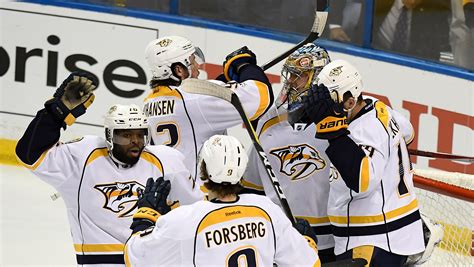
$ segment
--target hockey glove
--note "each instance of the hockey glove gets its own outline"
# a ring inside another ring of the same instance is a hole
[[[340,136],[349,134],[347,118],[343,109],[342,103],[336,103],[331,97],[331,95],[328,89],[324,84],[320,85],[315,84],[310,89],[307,95],[302,97],[303,106],[307,117],[316,125],[316,138],[329,140],[334,139]]]
[[[167,204],[167,198],[171,188],[170,181],[166,180],[166,181],[161,177],[154,181],[153,178],[148,178],[146,186],[144,192],[139,190],[139,194],[137,204],[138,211],[133,215],[133,221],[130,227],[134,233],[145,229],[149,227],[154,225],[159,216],[163,215],[169,212],[171,209]]]
[[[57,122],[62,124],[63,128],[65,129],[67,125],[72,125],[78,117],[84,114],[86,110],[93,102],[95,97],[93,92],[99,84],[96,78],[89,74],[81,72],[72,72],[61,84],[54,94],[52,99],[46,101],[44,105],[48,113],[50,113],[55,118]]]
[[[256,65],[257,63],[256,59],[256,55],[249,49],[245,46],[228,55],[225,60],[223,64],[224,70],[224,75],[226,79],[226,82],[233,80],[238,81],[240,69],[245,65],[250,64]]]
[[[317,250],[317,237],[314,231],[307,220],[299,218],[296,218],[296,222],[295,227],[300,234],[304,236],[307,240],[310,246],[311,247]]]

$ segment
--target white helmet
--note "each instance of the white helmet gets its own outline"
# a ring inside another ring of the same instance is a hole
[[[190,72],[191,63],[190,56],[195,54],[198,64],[204,63],[204,56],[199,47],[195,47],[188,39],[178,36],[167,36],[151,41],[147,46],[145,50],[145,58],[153,76],[153,79],[159,80],[172,79],[176,81],[180,81],[179,77],[174,76],[171,68],[174,63],[182,63]]]
[[[204,143],[200,153],[199,165],[203,161],[205,162],[207,171],[209,175],[209,179],[216,183],[220,183],[227,182],[231,184],[237,184],[242,177],[246,168],[248,161],[248,157],[241,143],[233,136],[219,135],[214,135]]]
[[[109,151],[112,151],[113,147],[114,130],[119,129],[143,129],[148,130],[148,125],[146,117],[138,106],[134,104],[124,105],[117,104],[112,106],[106,114],[104,124],[107,147],[108,147]],[[148,136],[146,141],[145,139],[145,146],[148,142]]]
[[[351,93],[353,97],[357,99],[360,96],[363,89],[362,81],[362,77],[355,67],[348,62],[344,60],[334,60],[323,68],[319,74],[317,78],[317,85],[324,84],[329,90],[333,98],[336,102],[342,102],[344,93],[349,92]]]

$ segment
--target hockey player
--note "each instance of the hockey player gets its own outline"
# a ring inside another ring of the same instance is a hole
[[[314,139],[315,127],[306,127],[306,124],[290,125],[287,120],[287,105],[291,106],[309,90],[322,68],[330,62],[330,58],[326,50],[311,43],[303,46],[290,55],[285,62],[281,74],[284,80],[284,86],[274,106],[258,121],[257,134],[284,193],[294,216],[308,220],[318,238],[318,253],[322,263],[335,261],[334,248],[334,240],[331,233],[331,229],[327,212],[327,206],[329,191],[329,176],[330,162],[324,152],[328,145],[326,140]],[[258,190],[264,188],[265,194],[278,204],[278,198],[269,179],[259,179],[266,174],[266,169],[260,162],[255,150],[251,151],[249,166],[243,182],[244,187],[248,190]]]
[[[105,138],[94,136],[85,136],[79,139],[64,143],[59,142],[61,128],[72,124],[76,118],[85,113],[94,98],[93,92],[98,82],[92,77],[83,73],[72,73],[56,91],[53,98],[45,103],[45,108],[39,111],[17,144],[16,153],[21,162],[36,175],[59,191],[66,205],[78,264],[123,264],[123,254],[124,244],[131,232],[129,227],[137,205],[138,193],[145,188],[145,183],[149,177],[158,177],[163,176],[170,181],[173,187],[169,196],[170,201],[178,201],[182,204],[190,204],[204,197],[201,191],[195,186],[183,162],[183,155],[176,150],[165,146],[148,146],[148,126],[145,117],[137,105],[113,105],[105,116]]]
[[[412,179],[413,174],[407,146],[414,136],[413,128],[408,120],[381,101],[361,94],[363,88],[361,75],[351,64],[342,60],[336,60],[325,66],[318,76],[317,84],[310,89],[308,95],[302,98],[301,106],[289,111],[289,120],[293,123],[301,121],[314,123],[316,127],[316,138],[330,141],[326,153],[334,166],[331,174],[328,211],[336,244],[335,253],[340,258],[363,257],[373,266],[401,266],[406,262],[407,256],[423,252],[425,248],[421,218]]]
[[[139,226],[138,220],[156,220],[156,226],[140,232],[134,228],[135,234],[128,240],[125,250],[126,264],[132,266],[271,266],[275,263],[279,266],[320,266],[314,236],[308,223],[302,219],[298,221],[297,226],[305,238],[295,229],[279,207],[265,197],[252,194],[237,195],[241,188],[240,182],[248,161],[246,152],[237,139],[231,136],[215,135],[205,142],[200,153],[200,163],[201,179],[205,180],[204,184],[209,191],[209,201],[202,201],[186,206],[182,206],[164,215],[169,209],[163,199],[167,192],[167,185],[162,181],[157,181],[151,190],[147,190],[143,197],[148,200],[139,203],[148,203],[135,214],[135,226]]]
[[[144,102],[144,113],[148,117],[153,144],[164,144],[176,148],[184,154],[187,166],[193,175],[197,177],[196,159],[202,145],[210,136],[223,133],[226,129],[242,123],[241,117],[231,104],[216,97],[185,93],[180,87],[181,81],[188,78],[197,78],[199,74],[199,64],[204,63],[204,57],[200,49],[185,38],[177,36],[166,36],[150,42],[145,51],[147,62],[152,73],[152,78],[150,83],[152,90]],[[241,101],[251,121],[258,119],[267,109],[273,101],[272,87],[262,69],[256,65],[256,56],[246,46],[227,56],[224,65],[224,73],[218,78],[224,82],[235,81],[226,85],[233,88]]]

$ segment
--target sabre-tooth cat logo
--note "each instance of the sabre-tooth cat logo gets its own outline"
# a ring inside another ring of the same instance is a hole
[[[306,144],[299,145],[293,145],[271,150],[269,153],[278,157],[280,161],[280,171],[288,176],[293,180],[298,180],[303,179],[309,176],[315,172],[315,171],[323,169],[326,165],[325,160],[320,156],[318,151],[312,147]]]
[[[94,187],[105,195],[105,203],[102,207],[111,211],[118,214],[118,217],[128,217],[133,215],[133,212],[137,206],[138,194],[139,191],[143,191],[145,187],[139,183],[135,181],[128,182],[118,182],[106,184],[102,184],[94,186]]]

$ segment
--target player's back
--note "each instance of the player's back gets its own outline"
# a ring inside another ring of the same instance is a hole
[[[149,233],[143,233],[133,236],[127,244],[128,261],[137,266],[151,264],[160,265],[229,266],[237,266],[243,264],[250,266],[272,266],[275,261],[281,266],[313,265],[319,263],[316,251],[311,248],[303,237],[292,226],[279,207],[265,197],[249,194],[242,194],[236,202],[225,203],[217,201],[201,201],[189,206],[183,206],[158,219],[155,229]]]
[[[237,125],[242,122],[241,118],[235,108],[229,103],[216,97],[188,93],[175,86],[157,86],[144,101],[144,112],[148,119],[153,144],[157,145],[161,144],[173,147],[180,151],[185,157],[186,166],[190,171],[193,177],[197,177],[196,172],[196,167],[197,155],[202,145],[210,136],[218,134],[223,134],[226,129]],[[250,80],[242,83],[233,84],[235,90],[246,110],[250,119],[258,118],[267,108],[270,102],[270,87],[263,83],[258,81]],[[223,85],[220,81],[212,81]]]

